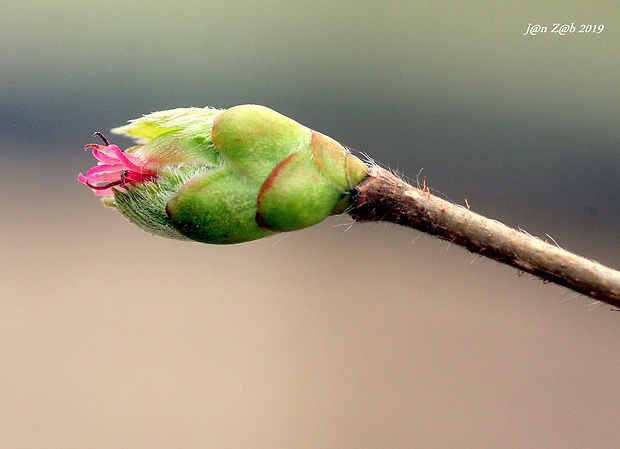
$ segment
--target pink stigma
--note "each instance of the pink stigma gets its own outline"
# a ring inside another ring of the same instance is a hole
[[[158,175],[157,171],[147,167],[148,163],[143,160],[139,157],[121,150],[117,145],[111,144],[108,141],[101,133],[98,132],[93,135],[100,137],[106,145],[92,144],[85,145],[85,150],[91,149],[94,157],[98,160],[98,164],[94,167],[87,171],[86,175],[80,173],[78,176],[78,181],[88,186],[97,196],[114,196],[113,187],[124,188],[129,184],[142,183],[155,180]]]

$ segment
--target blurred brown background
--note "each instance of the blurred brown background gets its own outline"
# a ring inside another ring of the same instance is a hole
[[[619,447],[620,314],[604,306],[592,310],[591,301],[415,232],[389,225],[351,225],[347,217],[336,217],[310,229],[243,245],[220,247],[170,241],[145,234],[105,208],[75,178],[94,162],[82,149],[96,130],[104,132],[144,113],[174,107],[260,103],[280,111],[414,178],[422,168],[429,186],[479,212],[542,237],[548,232],[560,245],[611,266],[620,267],[619,10],[615,2],[566,2],[561,8],[548,2],[522,2],[519,6],[489,2],[302,2],[298,1],[218,2],[50,2],[31,4],[27,1],[2,4],[0,29],[0,448],[428,448]],[[552,27],[554,22],[606,25],[602,34],[522,36],[530,22]]]

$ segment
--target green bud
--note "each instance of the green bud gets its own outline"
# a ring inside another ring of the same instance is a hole
[[[243,105],[224,110],[191,108],[157,112],[133,121],[128,125],[114,130],[137,139],[142,144],[124,152],[104,139],[105,145],[89,145],[100,164],[77,178],[103,198],[106,204],[119,210],[132,222],[151,233],[162,236],[218,244],[240,243],[261,238],[279,232],[298,230],[315,224],[332,214],[343,212],[349,204],[349,192],[367,176],[367,166],[333,139],[314,131],[266,107],[255,105]]]

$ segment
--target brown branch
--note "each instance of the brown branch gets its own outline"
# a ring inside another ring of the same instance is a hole
[[[387,221],[422,231],[468,249],[472,252],[509,265],[547,281],[561,285],[620,309],[620,272],[550,244],[530,235],[510,228],[503,224],[475,213],[464,207],[454,204],[432,195],[427,188],[419,189],[408,184],[387,170],[377,167],[373,167],[368,178],[353,191],[353,208],[348,212],[356,222]]]

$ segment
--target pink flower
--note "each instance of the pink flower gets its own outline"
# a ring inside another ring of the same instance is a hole
[[[157,165],[147,162],[139,156],[128,151],[123,151],[116,145],[110,144],[100,132],[93,135],[101,137],[105,145],[89,144],[85,146],[85,150],[92,149],[92,154],[99,161],[96,166],[87,171],[86,175],[79,173],[78,180],[92,189],[97,196],[114,196],[113,188],[125,188],[128,184],[141,183],[155,180],[158,176]]]

